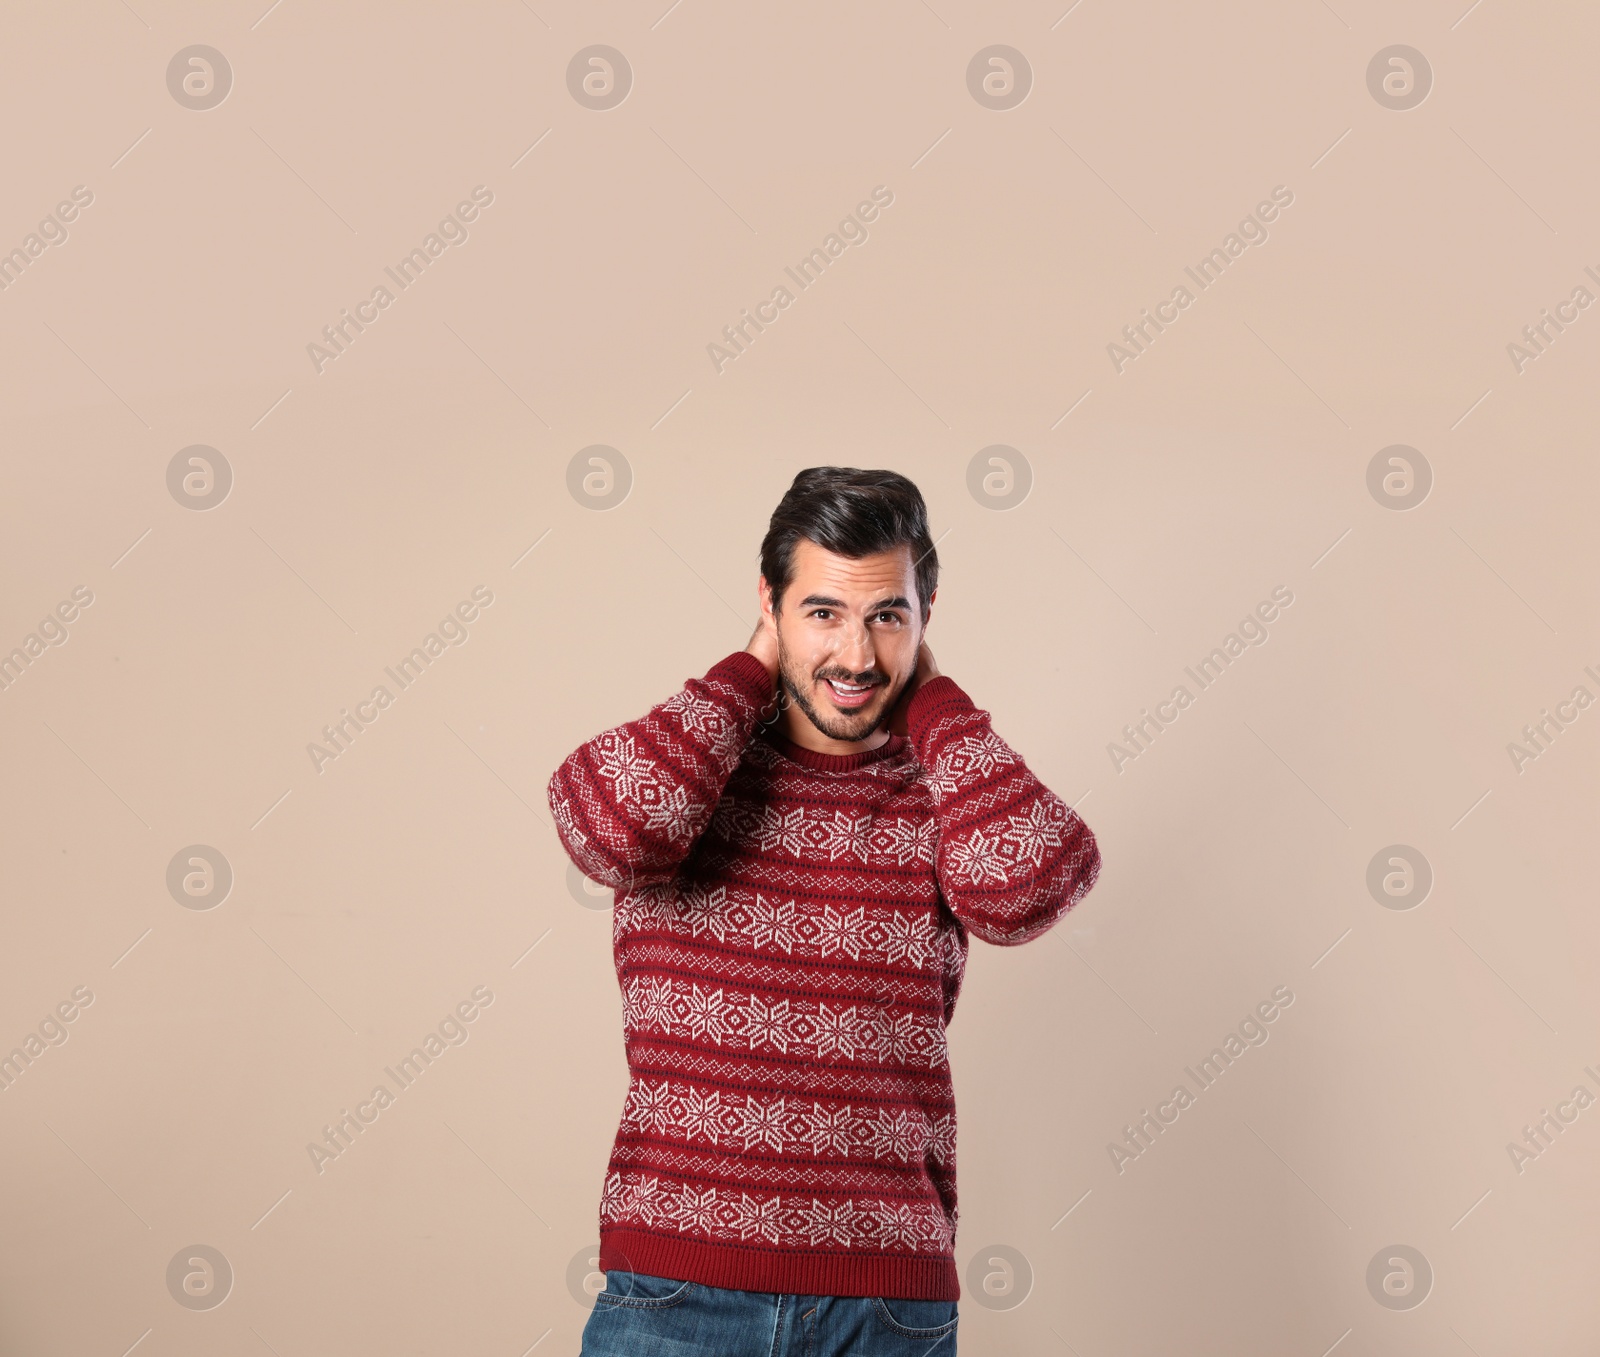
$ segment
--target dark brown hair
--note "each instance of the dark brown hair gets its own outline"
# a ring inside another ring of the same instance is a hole
[[[893,471],[824,466],[800,471],[772,514],[760,553],[761,572],[771,587],[774,613],[778,611],[782,593],[792,578],[794,550],[802,537],[833,553],[856,559],[905,545],[910,548],[922,621],[926,622],[939,571],[937,554],[929,533],[925,502],[914,482]]]

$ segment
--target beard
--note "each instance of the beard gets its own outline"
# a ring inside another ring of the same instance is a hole
[[[867,739],[886,723],[906,681],[891,687],[890,676],[878,669],[852,674],[838,666],[826,665],[814,673],[807,672],[786,648],[780,635],[778,644],[780,686],[787,697],[825,737],[839,741],[858,742]],[[855,711],[823,710],[813,699],[816,682],[829,678],[848,683],[871,683],[876,685],[873,698],[863,707]]]

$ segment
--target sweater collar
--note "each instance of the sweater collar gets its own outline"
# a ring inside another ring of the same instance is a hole
[[[775,724],[761,731],[761,736],[786,758],[804,767],[823,772],[849,772],[874,763],[900,755],[908,746],[907,737],[891,734],[888,740],[876,748],[849,754],[830,754],[812,750],[793,742],[779,732]]]

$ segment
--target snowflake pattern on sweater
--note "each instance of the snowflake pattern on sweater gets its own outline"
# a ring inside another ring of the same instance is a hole
[[[547,792],[560,839],[580,871],[615,890],[612,932],[630,1080],[600,1199],[601,1265],[728,1287],[775,1292],[957,1299],[956,1118],[946,1038],[964,972],[969,933],[998,946],[1020,945],[1049,929],[1094,886],[1101,866],[1096,838],[1073,809],[1045,787],[948,675],[926,682],[907,706],[908,735],[855,755],[819,755],[758,726],[772,686],[758,659],[738,651],[644,715],[581,744],[552,775]]]

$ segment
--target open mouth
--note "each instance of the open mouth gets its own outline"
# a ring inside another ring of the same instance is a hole
[[[852,709],[859,708],[867,704],[872,698],[878,684],[853,684],[830,679],[822,681],[830,693],[835,704],[841,708]]]

